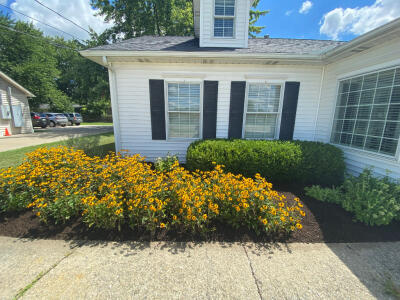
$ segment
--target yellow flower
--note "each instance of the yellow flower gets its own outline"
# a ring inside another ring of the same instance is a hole
[[[173,217],[173,220],[177,220],[177,216],[175,214]]]
[[[299,223],[297,223],[296,226],[298,229],[302,229],[303,226]]]
[[[265,226],[268,222],[267,219],[264,218],[262,221]]]
[[[165,228],[167,226],[163,223],[160,223],[160,228]]]
[[[207,214],[204,214],[203,217],[204,220],[208,219],[207,218]]]

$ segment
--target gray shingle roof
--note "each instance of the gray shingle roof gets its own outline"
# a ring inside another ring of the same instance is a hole
[[[248,48],[235,48],[199,47],[199,43],[198,38],[177,36],[145,36],[134,38],[108,45],[105,45],[89,49],[87,50],[120,51],[165,51],[198,52],[225,52],[243,54],[265,54],[269,53],[274,54],[319,54],[336,47],[345,43],[337,41],[321,40],[291,39],[279,38],[263,38],[249,39],[249,43]]]

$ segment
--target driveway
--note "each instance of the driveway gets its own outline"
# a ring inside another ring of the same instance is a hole
[[[53,128],[39,129],[35,128],[35,132],[32,134],[22,134],[16,135],[9,137],[0,137],[0,152],[10,150],[12,150],[24,147],[59,141],[75,137],[87,136],[92,135],[106,133],[113,131],[113,126],[101,125],[80,125],[82,126],[60,127]]]
[[[0,299],[12,299],[16,296],[25,299],[377,299],[395,299],[385,293],[385,286],[390,282],[400,284],[400,242],[386,243],[290,244],[223,243],[143,242],[67,241],[0,237]]]

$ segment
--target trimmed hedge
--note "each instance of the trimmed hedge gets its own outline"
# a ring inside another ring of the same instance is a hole
[[[273,183],[287,183],[318,184],[326,186],[338,185],[342,183],[344,178],[345,166],[342,150],[332,145],[318,142],[300,141],[279,141],[228,139],[215,139],[213,140],[203,140],[194,142],[188,147],[187,156],[187,168],[193,171],[197,169],[202,170],[212,170],[213,166],[212,162],[219,164],[225,165],[225,171],[237,174],[241,174],[247,177],[251,177],[259,173],[268,180]]]

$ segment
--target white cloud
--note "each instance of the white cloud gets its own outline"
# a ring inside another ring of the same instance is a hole
[[[104,18],[100,16],[93,16],[97,12],[90,5],[90,0],[71,0],[67,1],[63,0],[48,0],[42,2],[48,7],[58,12],[67,18],[89,31],[89,25],[95,32],[99,33],[112,26],[112,24],[104,22]],[[59,16],[41,5],[31,0],[17,0],[11,4],[11,8],[21,12],[29,16],[60,29],[84,40],[89,38],[89,34],[75,25]],[[34,25],[40,29],[47,35],[55,36],[56,35],[65,37],[67,39],[71,39],[71,36],[65,34],[40,23],[25,17],[13,11],[12,16],[16,19],[33,22]]]
[[[312,7],[313,5],[314,4],[310,1],[308,0],[303,2],[301,8],[299,9],[299,13],[303,14],[307,14]]]
[[[286,16],[290,16],[293,12],[293,10],[288,10],[290,11],[286,11],[285,14]]]
[[[7,4],[7,0],[0,0],[0,4],[6,5]]]
[[[395,19],[400,17],[400,9],[399,0],[376,0],[374,4],[367,6],[352,8],[335,8],[324,15],[321,21],[320,33],[328,36],[333,39],[337,40],[341,34],[351,33],[355,35],[360,35]]]

